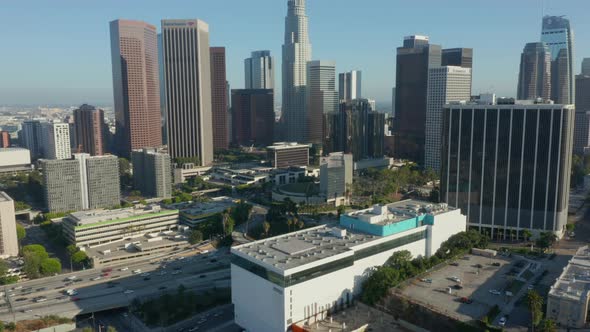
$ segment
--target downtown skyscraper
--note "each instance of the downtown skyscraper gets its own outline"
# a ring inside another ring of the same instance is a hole
[[[323,124],[324,114],[336,112],[339,106],[336,88],[335,73],[335,61],[312,61],[308,63],[308,83],[306,95],[307,95],[307,137],[307,142],[315,144],[321,145],[323,140]]]
[[[551,98],[555,103],[562,104],[571,104],[575,103],[575,88],[574,65],[574,37],[573,30],[571,29],[569,20],[560,16],[545,16],[543,19],[541,41],[547,45],[551,53]]]
[[[520,68],[518,84],[517,98],[520,100],[533,100],[537,98],[551,99],[551,54],[546,44],[542,42],[527,43],[521,56]]]
[[[214,150],[226,150],[229,146],[229,131],[228,124],[229,120],[228,107],[228,84],[226,78],[226,52],[225,47],[210,47],[211,91],[213,138],[213,146]]]
[[[105,132],[104,113],[102,109],[98,109],[90,105],[84,104],[74,111],[74,127],[75,139],[77,143],[74,150],[77,153],[87,153],[93,156],[102,155],[106,152],[105,146],[104,133]]]
[[[146,147],[158,147],[162,145],[158,60],[157,35],[155,26],[141,21],[121,20],[110,21],[111,50],[115,114],[116,120],[116,144],[121,155],[126,156],[130,155],[131,150]]]
[[[262,50],[258,51],[251,52],[251,57],[244,60],[245,72],[245,89],[269,89],[274,90],[275,85],[274,82],[274,70],[275,66],[274,57],[272,57],[270,51],[266,50]]]
[[[179,158],[194,158],[199,165],[210,165],[213,160],[212,106],[209,36],[209,25],[203,21],[194,19],[195,20],[162,20],[162,46],[166,100],[166,119],[169,155],[172,159]]]
[[[357,70],[352,71],[339,74],[339,98],[340,102],[348,102],[353,100],[362,98],[362,72]]]
[[[306,138],[306,97],[307,75],[307,64],[310,60],[312,51],[308,35],[308,18],[305,12],[305,0],[288,0],[288,13],[285,19],[285,39],[282,48],[283,61],[282,66],[282,87],[283,91],[282,96],[283,100],[282,105],[282,120],[284,128],[285,139],[289,141],[304,141]]]

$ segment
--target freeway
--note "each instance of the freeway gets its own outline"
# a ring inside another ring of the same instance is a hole
[[[113,269],[91,269],[70,274],[34,280],[4,287],[3,299],[0,303],[0,321],[15,321],[53,314],[70,317],[83,313],[88,313],[128,306],[134,298],[148,296],[162,292],[175,291],[181,284],[190,289],[200,291],[216,287],[229,287],[229,257],[226,250],[182,258],[170,258],[154,262],[139,262]],[[75,290],[75,294],[68,296],[65,291],[71,289]]]

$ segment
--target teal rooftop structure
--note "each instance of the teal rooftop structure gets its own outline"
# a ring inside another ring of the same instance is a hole
[[[434,225],[434,216],[440,213],[451,211],[456,208],[450,208],[446,203],[436,204],[413,200],[407,200],[385,205],[375,205],[371,208],[356,211],[345,214],[340,217],[340,225],[348,229],[354,230],[373,235],[384,237],[400,233],[426,225]]]

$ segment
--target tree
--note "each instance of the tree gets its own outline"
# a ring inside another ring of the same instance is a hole
[[[542,310],[543,304],[543,299],[535,290],[530,290],[527,294],[527,302],[528,308],[531,314],[531,321],[533,329],[541,322],[543,314]]]
[[[127,175],[130,174],[130,161],[124,158],[119,158],[119,175],[122,177]]]
[[[18,224],[16,225],[17,237],[17,238],[19,242],[26,237],[26,231],[24,227],[22,225]]]
[[[203,234],[201,231],[197,230],[192,230],[189,236],[189,243],[193,245],[199,243],[203,241]]]
[[[78,251],[71,255],[72,262],[76,264],[80,264],[85,263],[88,259],[88,258],[87,254],[83,251]]]
[[[71,256],[80,250],[78,248],[76,245],[72,244],[71,244],[66,247],[66,251],[67,250],[69,256]]]
[[[263,229],[266,237],[267,235],[268,237],[268,233],[271,227],[270,223],[266,221],[263,224]]]
[[[575,224],[567,224],[566,227],[567,232],[570,233],[568,232],[573,232],[575,228]]]
[[[543,232],[542,234],[541,232],[539,239],[537,239],[536,244],[536,245],[544,250],[545,250],[553,246],[553,244],[557,241],[557,237],[554,233],[550,232]]]
[[[522,230],[522,235],[525,240],[525,241],[529,241],[532,236],[532,234],[530,230],[526,229]]]
[[[543,320],[542,320],[539,325],[537,331],[542,332],[557,332],[557,328],[556,324],[553,320],[547,319]]]
[[[8,272],[9,269],[8,264],[5,260],[1,259],[0,260],[0,277],[5,277]]]
[[[49,276],[57,274],[61,272],[61,264],[59,260],[55,258],[48,258],[50,259],[46,259],[41,262],[40,271],[43,276]]]
[[[387,260],[386,265],[394,268],[398,269],[402,266],[411,261],[412,257],[412,255],[410,251],[406,250],[401,250],[403,251],[398,251],[393,253],[391,257]]]
[[[236,225],[240,225],[248,221],[253,206],[242,201],[240,201],[236,206],[231,209],[231,215],[234,220]]]
[[[43,246],[38,244],[31,244],[33,245],[28,245],[23,247],[22,252],[23,250],[23,254],[33,254],[44,259],[49,257],[48,254]]]

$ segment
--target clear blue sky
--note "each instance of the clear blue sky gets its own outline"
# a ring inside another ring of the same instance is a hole
[[[211,46],[226,46],[228,77],[232,88],[243,88],[243,61],[253,49],[271,49],[278,64],[276,79],[280,83],[280,62],[287,0],[19,0],[0,0],[0,39],[2,47],[0,54],[0,104],[74,104],[84,102],[99,104],[112,104],[112,91],[108,22],[117,18],[145,20],[159,27],[161,18],[199,18],[209,23]],[[391,90],[395,82],[395,48],[401,45],[404,35],[423,34],[430,36],[431,42],[447,47],[472,47],[475,51],[473,93],[489,91],[508,96],[515,94],[520,53],[526,42],[537,41],[540,37],[542,9],[541,3],[545,2],[545,14],[567,15],[575,31],[576,73],[584,56],[590,57],[590,0],[308,0],[308,15],[310,19],[310,38],[313,45],[313,59],[336,60],[338,71],[363,69],[363,95],[385,102],[391,101]]]

